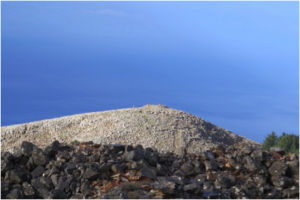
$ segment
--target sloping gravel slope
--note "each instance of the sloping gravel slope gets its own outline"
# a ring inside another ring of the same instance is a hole
[[[167,106],[159,105],[146,105],[139,108],[132,108],[90,113],[80,114],[16,125],[1,127],[1,150],[14,152],[20,145],[22,141],[29,141],[42,148],[49,144],[55,140],[68,143],[75,140],[82,141],[91,141],[104,144],[110,143],[129,144],[140,144],[145,147],[154,147],[161,151],[173,151],[176,153],[180,153],[184,147],[189,153],[202,151],[210,147],[220,144],[227,146],[234,145],[242,145],[246,144],[259,145],[259,144],[215,125],[198,117],[182,111],[168,108]]]

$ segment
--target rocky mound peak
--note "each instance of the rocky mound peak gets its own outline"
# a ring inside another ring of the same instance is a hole
[[[22,141],[28,141],[34,143],[40,147],[43,148],[55,140],[69,143],[76,140],[81,142],[90,141],[103,144],[116,143],[125,145],[130,144],[135,145],[139,144],[145,147],[154,147],[159,151],[179,153],[184,149],[190,153],[200,152],[214,146],[222,144],[226,147],[234,145],[246,145],[259,146],[260,144],[231,132],[213,124],[201,118],[182,111],[169,108],[163,105],[148,105],[142,107],[81,114],[74,115],[51,119],[16,125],[1,127],[1,150],[13,152],[21,145]]]

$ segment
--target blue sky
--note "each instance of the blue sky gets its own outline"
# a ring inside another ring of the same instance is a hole
[[[274,130],[278,135],[283,132],[299,134],[299,2],[1,2],[1,126],[11,125],[81,113],[142,106],[148,104],[161,104],[191,113],[215,124],[258,142],[262,142],[267,134]]]

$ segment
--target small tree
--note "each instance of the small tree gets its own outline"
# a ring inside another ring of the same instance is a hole
[[[271,147],[273,147],[277,144],[278,140],[278,138],[275,132],[273,130],[272,133],[267,135],[267,137],[265,137],[265,141],[264,139],[262,146],[264,150],[269,151]]]
[[[282,134],[279,138],[278,142],[277,142],[276,146],[280,147],[286,151],[288,153],[297,153],[299,150],[299,136],[297,136],[294,134],[288,134],[282,133]]]

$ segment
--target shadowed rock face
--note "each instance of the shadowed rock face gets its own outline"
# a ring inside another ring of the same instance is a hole
[[[20,145],[22,141],[29,141],[43,148],[55,140],[57,140],[68,143],[75,140],[82,141],[91,141],[104,144],[114,143],[125,144],[140,144],[145,147],[154,147],[159,151],[172,151],[179,154],[183,149],[189,153],[193,153],[203,151],[211,147],[221,144],[226,146],[251,144],[255,146],[259,146],[259,144],[215,125],[198,117],[192,115],[188,113],[172,109],[162,105],[147,105],[139,108],[133,108],[81,114],[17,125],[1,127],[1,140],[2,150],[14,152]],[[33,147],[27,152],[31,153]]]

